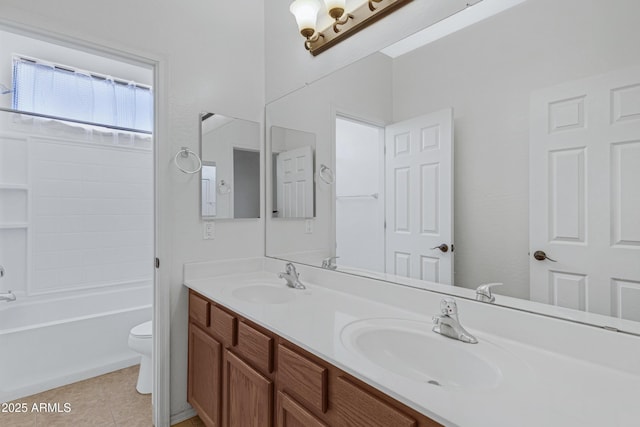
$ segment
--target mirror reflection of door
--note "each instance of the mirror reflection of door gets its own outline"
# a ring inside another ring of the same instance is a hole
[[[336,254],[340,258],[338,264],[343,271],[353,268],[383,272],[401,276],[448,284],[453,282],[453,254],[451,250],[453,238],[452,174],[453,170],[453,113],[450,108],[391,125],[384,128],[340,117],[336,118]],[[443,244],[447,246],[446,252],[438,248]]]
[[[201,213],[203,217],[215,217],[217,212],[216,207],[216,166],[215,162],[202,161],[201,178],[201,187],[202,193],[201,197],[202,203],[202,211]]]
[[[386,129],[386,181],[387,201],[386,256],[387,272],[396,275],[447,284],[453,284],[453,253],[451,249],[453,239],[453,110],[449,108],[390,125]]]
[[[313,198],[314,191],[313,186],[313,152],[310,146],[303,147],[281,152],[277,156],[277,205],[278,217],[283,218],[312,218],[314,209]]]
[[[290,219],[310,219],[315,217],[315,200],[316,192],[314,179],[315,167],[315,134],[310,132],[276,126],[271,126],[271,163],[272,169],[271,184],[271,210],[273,218]]]

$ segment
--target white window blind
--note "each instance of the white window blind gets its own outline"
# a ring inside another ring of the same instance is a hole
[[[133,82],[126,83],[115,80],[109,77],[103,77],[16,57],[13,69],[13,109],[87,122],[151,132],[153,127],[153,97],[151,88],[138,85]]]

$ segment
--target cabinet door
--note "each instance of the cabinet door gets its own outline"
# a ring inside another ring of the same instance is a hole
[[[245,362],[226,349],[224,354],[225,400],[225,427],[271,427],[273,423],[273,383]]]
[[[188,402],[194,407],[205,424],[209,427],[220,427],[221,413],[221,386],[222,348],[220,344],[193,323],[189,323],[189,351],[188,374]]]
[[[287,395],[281,392],[278,392],[277,413],[277,427],[329,427],[317,418],[301,405]]]

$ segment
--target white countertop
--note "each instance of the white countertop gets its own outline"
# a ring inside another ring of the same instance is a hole
[[[275,262],[252,260],[243,266],[242,262],[228,263],[213,263],[208,267],[185,268],[185,285],[294,343],[446,426],[472,427],[477,426],[577,426],[640,426],[640,405],[636,404],[640,391],[640,376],[635,359],[640,358],[640,338],[626,336],[602,335],[603,331],[584,331],[589,326],[557,324],[545,319],[550,336],[556,331],[564,335],[556,338],[571,347],[570,351],[548,351],[558,346],[553,337],[540,336],[540,331],[531,330],[530,315],[513,311],[505,314],[505,309],[458,299],[461,324],[478,339],[479,344],[467,344],[433,334],[443,345],[456,346],[498,364],[502,377],[497,385],[477,387],[436,386],[404,377],[379,367],[351,351],[342,342],[341,333],[346,326],[363,319],[382,318],[415,320],[431,326],[431,314],[437,314],[441,296],[430,292],[380,283],[367,283],[368,278],[348,279],[336,274],[329,275],[299,268],[306,290],[286,289],[294,296],[291,301],[275,304],[264,304],[249,302],[234,295],[234,289],[261,284],[285,284],[275,274]],[[502,334],[499,328],[492,328],[492,334],[478,326],[488,328],[495,325],[480,320],[480,316],[513,319]],[[607,350],[600,348],[622,340],[621,348],[611,348],[612,363],[606,364],[609,360]],[[523,340],[513,339],[514,323],[521,322]],[[592,347],[594,355],[583,358],[575,357],[576,352],[589,352]],[[617,363],[618,357],[630,357],[629,363]],[[593,363],[599,357],[606,363]],[[634,354],[622,356],[631,350]],[[331,280],[320,285],[327,277]],[[416,307],[426,308],[417,312]]]

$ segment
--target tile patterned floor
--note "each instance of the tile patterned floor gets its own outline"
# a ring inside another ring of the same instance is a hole
[[[152,426],[151,406],[151,395],[140,395],[135,389],[139,366],[131,367],[20,399],[12,403],[27,403],[28,412],[24,413],[4,413],[0,410],[0,426],[5,427],[147,427]],[[34,403],[39,404],[44,403],[54,404],[58,403],[61,412],[44,412],[32,411]],[[64,412],[64,403],[70,404],[70,411]]]

